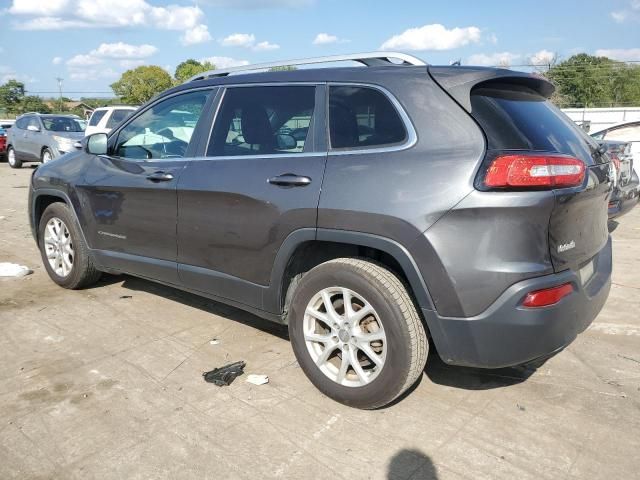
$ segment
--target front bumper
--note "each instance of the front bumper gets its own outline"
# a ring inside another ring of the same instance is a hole
[[[498,368],[522,364],[554,353],[565,347],[590,325],[602,308],[608,296],[611,284],[612,258],[611,237],[607,244],[594,258],[594,273],[583,285],[578,273],[571,270],[518,282],[509,288],[482,314],[467,318],[440,317],[435,311],[422,309],[436,348],[443,361],[450,364],[486,368]],[[569,282],[573,284],[574,292],[552,306],[540,308],[526,308],[520,305],[528,292],[552,287]]]

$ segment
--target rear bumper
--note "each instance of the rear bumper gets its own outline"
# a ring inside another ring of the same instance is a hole
[[[432,310],[423,310],[426,319],[437,350],[443,361],[450,364],[486,368],[497,368],[522,364],[557,352],[573,341],[577,335],[586,329],[600,312],[608,296],[611,283],[612,259],[611,238],[607,244],[594,258],[594,274],[583,286],[578,273],[570,270],[519,282],[511,286],[482,314],[468,318],[442,317]],[[574,292],[552,306],[541,308],[526,308],[521,306],[522,300],[528,292],[560,285],[568,282],[573,284]]]
[[[616,188],[609,202],[608,215],[610,220],[611,219],[624,215],[638,204],[640,196],[640,184],[634,174],[634,178],[625,186]]]

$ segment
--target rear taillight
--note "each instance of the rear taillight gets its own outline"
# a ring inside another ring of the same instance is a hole
[[[491,188],[556,188],[573,187],[581,185],[584,179],[586,167],[583,161],[569,156],[557,155],[509,154],[504,154],[496,157],[489,166],[484,177],[484,186]]]
[[[523,306],[531,308],[536,308],[549,306],[558,303],[560,300],[573,292],[573,287],[571,283],[567,283],[562,285],[546,289],[534,291],[527,294],[523,302]]]

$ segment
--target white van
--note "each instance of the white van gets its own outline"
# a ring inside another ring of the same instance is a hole
[[[121,122],[137,110],[137,107],[129,106],[110,106],[108,107],[101,107],[94,110],[89,120],[88,126],[85,131],[85,136],[95,133],[108,133]]]

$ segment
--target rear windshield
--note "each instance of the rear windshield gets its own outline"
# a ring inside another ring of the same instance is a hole
[[[598,152],[598,144],[585,133],[547,99],[526,87],[503,84],[495,84],[490,87],[481,87],[474,90],[471,95],[472,115],[482,127],[487,137],[489,150],[522,150],[551,152],[570,155],[583,160],[588,166],[605,160]]]

